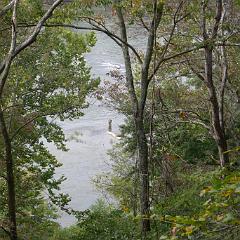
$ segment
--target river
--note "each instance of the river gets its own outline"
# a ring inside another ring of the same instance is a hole
[[[77,120],[60,122],[59,124],[63,129],[68,140],[67,145],[69,152],[62,152],[58,150],[52,145],[48,145],[50,152],[56,156],[59,161],[63,164],[56,172],[56,176],[64,175],[67,179],[62,185],[61,189],[63,193],[68,193],[72,200],[69,206],[76,210],[85,210],[95,203],[97,199],[103,197],[95,188],[91,180],[97,174],[109,169],[107,151],[112,148],[112,144],[117,140],[107,133],[108,127],[108,120],[112,119],[113,132],[119,133],[119,126],[124,120],[123,116],[111,109],[109,109],[100,102],[91,98],[89,107],[84,110],[85,115]],[[91,69],[93,77],[99,77],[103,80],[109,78],[106,74],[111,70],[117,67],[120,71],[124,72],[123,58],[121,50],[117,44],[106,35],[100,32],[96,33],[97,39],[96,45],[92,48],[91,52],[86,54],[85,58]],[[131,30],[131,35],[130,42],[137,43],[137,46],[143,48],[145,41],[144,37],[139,38],[139,32],[134,26]],[[63,226],[68,226],[74,223],[77,219],[65,213],[61,213],[59,223]]]
[[[84,110],[84,116],[76,120],[70,121],[59,122],[59,124],[63,129],[68,140],[67,144],[68,152],[63,152],[56,149],[53,145],[49,145],[48,147],[50,151],[63,165],[57,170],[56,175],[59,176],[63,174],[67,179],[61,186],[61,191],[69,194],[72,199],[70,205],[74,210],[85,210],[95,203],[98,198],[103,197],[95,188],[91,180],[97,174],[109,169],[107,150],[111,149],[112,145],[116,140],[107,133],[108,127],[108,120],[112,118],[113,132],[118,132],[118,128],[121,123],[123,123],[123,116],[111,109],[109,109],[100,102],[91,98],[89,107]],[[92,67],[91,71],[93,76],[102,78],[102,80],[107,78],[106,74],[112,69],[116,67],[123,71],[123,60],[121,51],[117,45],[105,35],[97,32],[97,42],[90,53],[86,54],[85,58],[88,64]],[[68,226],[74,223],[75,221],[74,217],[64,213],[61,213],[60,221],[59,221],[62,226]]]

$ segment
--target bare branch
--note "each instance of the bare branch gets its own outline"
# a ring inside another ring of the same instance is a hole
[[[139,17],[139,19],[143,27],[149,32],[150,31],[148,26],[147,25],[144,21],[142,17]]]
[[[165,41],[168,43],[166,44],[162,53],[160,59],[163,59],[171,43],[171,41],[173,37],[176,26],[179,21],[180,21],[182,20],[178,20],[177,17],[178,14],[183,3],[184,2],[181,2],[178,7],[175,13],[174,14],[173,24],[169,37],[169,39]]]
[[[105,34],[111,38],[112,40],[116,42],[116,44],[122,47],[123,44],[129,47],[137,58],[139,63],[141,64],[142,62],[142,60],[136,49],[130,44],[128,42],[124,42],[121,38],[106,28],[102,28],[98,26],[95,25],[91,27],[85,27],[72,24],[54,23],[50,23],[52,24],[45,24],[42,26],[47,27],[61,27],[74,29],[83,30],[88,30],[92,31],[101,32]],[[22,23],[18,26],[21,27],[32,27],[36,26],[36,24],[32,24]]]
[[[235,43],[226,42],[222,43],[216,44],[216,46],[222,46],[235,47],[240,47],[240,43]]]
[[[184,1],[181,1],[178,6],[174,14],[173,20],[173,24],[169,37],[160,57],[160,58],[156,64],[155,65],[153,72],[149,78],[148,79],[149,83],[150,82],[155,74],[156,74],[160,67],[162,63],[178,56],[178,54],[175,55],[177,56],[167,57],[165,59],[165,56],[170,45],[175,31],[175,29],[178,23],[188,16],[188,14],[185,15],[180,18],[178,18],[179,13],[183,5]],[[186,52],[184,53],[180,53],[179,57],[180,56],[184,54],[187,53],[188,52]]]
[[[169,60],[179,57],[188,53],[193,52],[197,50],[201,49],[205,47],[205,45],[197,45],[199,46],[194,46],[191,48],[184,50],[181,52],[174,54],[166,56],[163,58],[158,60],[158,61],[154,70],[152,74],[150,75],[149,80],[150,81],[157,72],[163,63]]]
[[[144,61],[142,67],[142,72],[146,72],[147,69],[149,69],[149,67],[151,60],[153,52],[153,48],[156,32],[161,20],[163,12],[163,3],[161,6],[157,6],[157,4],[155,1],[154,8],[155,8],[154,12],[154,16],[152,20],[151,26],[149,30],[148,40],[147,45],[146,53],[145,54]]]

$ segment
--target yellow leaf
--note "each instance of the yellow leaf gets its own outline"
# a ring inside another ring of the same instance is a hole
[[[217,221],[221,221],[224,217],[224,215],[217,215],[216,219]]]
[[[230,190],[226,190],[228,191],[224,191],[222,194],[222,196],[227,197],[229,197],[232,193],[234,191]]]
[[[125,206],[123,206],[122,209],[125,213],[128,213],[129,212],[129,208]]]
[[[193,230],[193,226],[187,226],[185,229],[187,235],[188,235],[192,234]]]
[[[203,196],[208,192],[212,190],[212,188],[213,187],[209,186],[207,187],[200,192],[200,196]]]

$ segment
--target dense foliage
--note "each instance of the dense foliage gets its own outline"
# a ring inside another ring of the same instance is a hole
[[[89,240],[96,239],[100,240],[177,239],[186,239],[235,240],[239,239],[240,219],[240,193],[239,156],[240,134],[239,27],[240,5],[239,1],[192,1],[188,0],[178,1],[119,1],[102,0],[94,1],[75,1],[60,5],[42,28],[38,35],[25,50],[13,57],[11,49],[19,45],[30,35],[45,12],[47,7],[40,1],[9,1],[5,0],[0,2],[0,91],[0,118],[1,122],[0,151],[0,239],[9,239]],[[78,211],[68,208],[70,197],[60,191],[60,186],[66,177],[55,178],[55,169],[61,165],[46,147],[46,142],[52,143],[60,150],[67,152],[65,135],[56,120],[73,120],[83,116],[82,109],[88,107],[87,97],[94,93],[108,106],[125,115],[125,122],[120,128],[120,139],[109,152],[111,171],[96,176],[94,182],[98,189],[115,198],[115,204],[110,205],[101,200],[85,211]],[[116,42],[122,50],[126,69],[124,75],[116,69],[108,74],[111,80],[103,82],[99,88],[100,81],[91,77],[90,70],[85,61],[84,54],[90,51],[96,41],[94,32],[79,33],[77,29],[100,31]],[[63,229],[56,221],[59,208],[75,216],[77,220],[77,224]],[[144,49],[138,49],[132,45],[128,35],[134,29],[141,32],[141,37],[148,36],[148,40]],[[113,24],[112,29],[108,28],[109,17]],[[16,214],[16,229],[12,228]],[[99,13],[99,9],[105,9],[105,14]],[[11,182],[15,182],[15,186],[11,189]]]
[[[62,130],[55,120],[75,119],[84,114],[80,111],[88,105],[85,100],[87,95],[91,94],[100,82],[90,77],[90,69],[86,64],[83,54],[89,51],[96,41],[93,33],[83,35],[64,29],[44,29],[37,42],[18,56],[12,65],[1,101],[4,112],[5,120],[8,124],[9,134],[11,138],[16,186],[16,202],[17,220],[19,228],[19,236],[30,239],[46,239],[51,233],[47,230],[58,224],[51,221],[57,217],[55,205],[68,211],[67,205],[70,200],[69,196],[60,192],[60,183],[65,180],[64,175],[57,180],[55,176],[55,169],[61,165],[53,155],[47,150],[46,142],[55,144],[57,148],[63,151],[67,150],[65,146],[66,139]],[[0,180],[1,191],[0,202],[0,224],[2,228],[8,229],[8,222],[6,173],[6,169],[3,159],[0,159]],[[19,7],[19,11],[18,22],[29,22],[40,17],[43,11],[41,1],[35,1],[27,3],[23,2]],[[10,36],[1,35],[1,59],[4,59],[4,51],[9,46],[7,41]],[[19,40],[25,38],[29,28],[23,28],[18,31]],[[0,155],[4,157],[4,140],[0,137]],[[7,15],[1,22],[7,26],[10,20]]]

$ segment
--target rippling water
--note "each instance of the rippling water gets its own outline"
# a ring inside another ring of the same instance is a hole
[[[70,206],[76,210],[84,210],[90,207],[101,195],[94,187],[91,180],[97,174],[109,169],[109,166],[106,164],[108,160],[107,150],[111,149],[112,144],[115,140],[107,132],[109,119],[113,119],[113,132],[118,132],[119,125],[123,122],[123,116],[112,110],[105,107],[98,101],[92,99],[93,103],[85,111],[85,115],[78,120],[61,122],[60,124],[63,128],[67,138],[69,139],[67,146],[70,150],[67,152],[58,151],[54,146],[49,145],[50,150],[63,165],[57,172],[58,176],[63,174],[68,178],[62,185],[62,191],[69,194],[72,200]],[[107,78],[106,74],[111,70],[116,68],[123,73],[124,71],[123,59],[121,50],[114,41],[104,34],[97,32],[97,43],[90,53],[85,56],[87,62],[92,68],[92,76],[99,77],[103,80]],[[130,28],[131,34],[129,41],[144,49],[145,41],[144,34],[139,31],[137,27]],[[73,217],[63,213],[60,219],[61,226],[68,226],[76,221]]]
[[[76,210],[84,210],[88,208],[101,196],[99,192],[97,192],[92,183],[91,180],[96,174],[108,169],[110,168],[106,163],[108,159],[107,150],[111,148],[112,144],[115,140],[107,133],[108,127],[108,120],[113,119],[113,131],[118,133],[118,127],[123,121],[123,117],[114,111],[102,105],[99,101],[94,101],[93,98],[90,102],[90,107],[84,110],[85,115],[77,120],[60,122],[68,140],[67,146],[70,150],[67,152],[62,152],[58,150],[52,145],[48,146],[51,151],[63,165],[62,167],[57,170],[57,176],[63,174],[68,178],[62,185],[62,191],[69,194],[72,200],[70,206]],[[106,74],[112,69],[117,67],[119,69],[123,71],[123,61],[120,49],[105,35],[98,33],[97,35],[98,41],[96,45],[92,50],[91,53],[86,54],[86,59],[88,63],[92,68],[92,74],[96,77],[106,78]],[[72,224],[76,220],[72,216],[62,213],[60,220],[61,225],[66,226]]]

